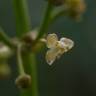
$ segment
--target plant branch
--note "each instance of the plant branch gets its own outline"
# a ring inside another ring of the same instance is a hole
[[[27,0],[13,0],[15,13],[16,19],[16,28],[17,32],[16,32],[18,37],[22,37],[21,36],[29,31],[30,31],[31,27],[29,26],[31,26],[30,19],[28,18],[30,18],[28,13]]]
[[[26,52],[22,54],[23,60],[25,61],[23,62],[26,69],[26,70],[25,70],[27,74],[30,74],[32,78],[32,84],[31,84],[31,88],[29,88],[28,90],[25,90],[21,92],[23,94],[22,96],[39,96],[38,92],[37,63],[36,63],[36,57],[35,57],[35,54],[31,53],[31,52]],[[31,74],[30,74],[31,73]]]
[[[39,34],[36,41],[38,41],[44,34],[45,33],[47,32],[50,19],[51,19],[51,17],[53,6],[50,2],[48,2],[47,9],[46,8],[44,19],[41,25],[39,30]]]
[[[4,43],[10,47],[13,47],[14,46],[11,41],[10,39],[5,33],[2,29],[1,27],[0,29],[0,40],[4,42]]]
[[[59,10],[53,8],[55,7],[51,4],[50,3],[49,1],[47,7],[45,14],[44,19],[41,25],[38,33],[40,34],[38,35],[36,40],[35,43],[36,44],[41,37],[46,33],[47,33],[49,26],[58,18],[63,15],[66,15],[67,13],[67,12],[64,8],[64,7],[59,9]],[[54,14],[54,9],[56,11]]]
[[[19,73],[20,75],[25,74],[23,65],[22,58],[22,48],[21,50],[22,46],[23,45],[19,44],[17,46],[17,59],[18,63]]]
[[[28,11],[27,0],[12,0],[14,1],[13,3],[15,11],[16,18],[16,22],[17,28],[16,26],[17,32],[16,30],[17,36],[18,37],[20,37],[31,30],[30,24],[31,25],[29,16]],[[22,54],[22,58],[24,66],[25,72],[29,74],[30,76],[31,74],[32,79],[32,83],[31,88],[24,90],[21,91],[21,95],[19,96],[38,96],[38,91],[37,80],[36,76],[37,78],[37,71],[36,64],[35,55],[32,54],[34,53],[28,52],[23,52]]]

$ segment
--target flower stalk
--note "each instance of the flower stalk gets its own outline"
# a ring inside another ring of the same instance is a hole
[[[0,30],[0,40],[4,42],[4,43],[10,47],[13,47],[14,46],[11,41],[10,39],[5,33],[1,27]]]
[[[53,9],[53,5],[49,2],[48,1],[47,9],[46,9],[44,18],[42,23],[41,24],[39,31],[39,33],[36,41],[38,41],[48,30],[49,23],[51,18],[51,16]]]
[[[25,73],[23,65],[22,56],[22,44],[18,44],[17,47],[17,61],[19,72],[20,75],[24,75]]]
[[[13,0],[13,5],[15,13],[16,21],[16,33],[18,37],[22,37],[21,36],[29,31],[30,31],[31,27],[30,28],[31,25],[30,20],[30,16],[28,12],[27,0]]]
[[[22,58],[22,44],[18,44],[17,47],[17,53],[16,51],[17,55],[17,60],[19,72],[19,76],[17,77],[15,82],[18,88],[22,90],[30,88],[32,81],[31,83],[32,79],[31,81],[31,76],[27,74],[26,73],[24,69]]]
[[[47,5],[47,6],[44,17],[43,22],[42,22],[40,27],[39,30],[39,34],[38,35],[35,43],[37,43],[38,40],[42,37],[43,37],[44,34],[47,33],[49,26],[59,17],[63,15],[66,15],[67,13],[67,11],[63,9],[54,14],[55,13],[53,13],[55,9],[54,10],[54,5],[49,1]]]
[[[16,22],[16,27],[17,31],[16,32],[18,38],[19,36],[19,38],[23,35],[31,30],[30,24],[31,25],[29,16],[28,11],[27,0],[13,0],[14,10],[15,8]],[[32,81],[32,83],[31,88],[24,90],[21,91],[21,95],[19,96],[38,96],[38,92],[37,81],[37,77],[36,79],[37,75],[37,71],[35,59],[35,55],[29,55],[34,53],[32,53],[24,52],[22,56],[22,58],[24,65],[25,70],[27,74],[31,75]]]

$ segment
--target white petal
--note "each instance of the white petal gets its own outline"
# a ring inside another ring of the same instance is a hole
[[[74,45],[74,43],[71,39],[65,38],[64,37],[60,39],[61,43],[62,41],[66,47],[67,50],[70,50]]]
[[[58,39],[57,35],[53,33],[54,34],[49,34],[47,37],[47,47],[50,48],[54,48],[55,47],[58,40]]]
[[[45,57],[48,64],[51,65],[52,65],[55,60],[56,60],[57,52],[55,49],[51,49],[47,51],[46,56],[47,57]]]

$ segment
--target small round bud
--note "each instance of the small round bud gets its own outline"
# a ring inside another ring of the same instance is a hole
[[[80,19],[81,15],[85,12],[86,6],[84,0],[69,0],[68,4],[69,8],[69,16],[77,20]]]
[[[21,75],[18,77],[17,78],[15,82],[18,88],[23,89],[29,88],[31,85],[31,76],[26,74],[25,75]]]
[[[38,30],[36,29],[34,30],[33,30],[29,32],[28,33],[23,35],[21,39],[24,43],[24,45],[23,49],[26,51],[32,51],[37,53],[38,51],[39,53],[40,49],[41,51],[44,46],[43,40],[42,42],[41,39],[37,41],[39,42],[36,44],[34,43],[36,43],[35,40],[37,39],[38,35]],[[43,38],[45,35],[44,33],[44,35]]]
[[[36,39],[38,34],[38,30],[35,29],[31,31],[26,34],[23,35],[22,39],[25,43],[30,44],[32,44],[35,39]]]
[[[6,45],[4,43],[0,42],[0,59],[6,59],[10,57],[12,53],[11,49]]]

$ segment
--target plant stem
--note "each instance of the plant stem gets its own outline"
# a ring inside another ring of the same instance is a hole
[[[4,42],[4,43],[10,47],[13,47],[13,45],[10,39],[4,32],[1,27],[0,30],[0,40]]]
[[[23,96],[38,96],[38,89],[37,91],[38,87],[38,83],[37,72],[36,59],[35,54],[26,52],[22,55],[24,62],[24,64],[26,69],[26,73],[29,74],[31,73],[32,79],[32,84],[30,89],[22,91]],[[27,64],[26,65],[26,63],[27,63]],[[30,92],[31,92],[31,93],[30,94]]]
[[[30,28],[31,25],[29,17],[27,4],[27,0],[13,0],[15,13],[16,19],[16,28],[17,32],[16,32],[18,36],[19,37],[23,35],[23,34],[28,32],[29,31],[30,31],[31,26]]]
[[[27,4],[27,0],[13,0],[14,2],[13,1],[15,12],[16,18],[17,32],[16,32],[18,37],[20,37],[27,32],[29,32],[31,28],[30,25],[31,25],[29,21],[30,21],[29,15],[28,12]],[[33,53],[25,52],[22,54],[23,65],[24,63],[25,72],[29,74],[30,76],[31,74],[32,80],[32,84],[30,89],[24,90],[21,91],[21,96],[38,96],[38,92],[37,79],[37,71],[36,64],[35,55]]]
[[[53,5],[49,2],[48,1],[47,10],[46,8],[44,19],[41,25],[39,30],[39,34],[36,41],[38,41],[44,34],[45,33],[48,31],[48,28],[51,17],[52,9],[53,9]]]
[[[54,15],[52,14],[54,10],[53,11],[54,7],[50,2],[48,2],[47,9],[46,8],[44,19],[41,25],[39,30],[39,34],[36,40],[35,45],[41,37],[46,33],[47,33],[49,26],[50,25],[59,17],[66,14],[67,12],[65,10],[61,10],[55,14]]]
[[[22,48],[21,50],[22,45],[20,44],[18,44],[17,47],[17,53],[16,51],[17,55],[17,59],[18,63],[19,74],[21,75],[25,74],[25,73],[22,60]]]

